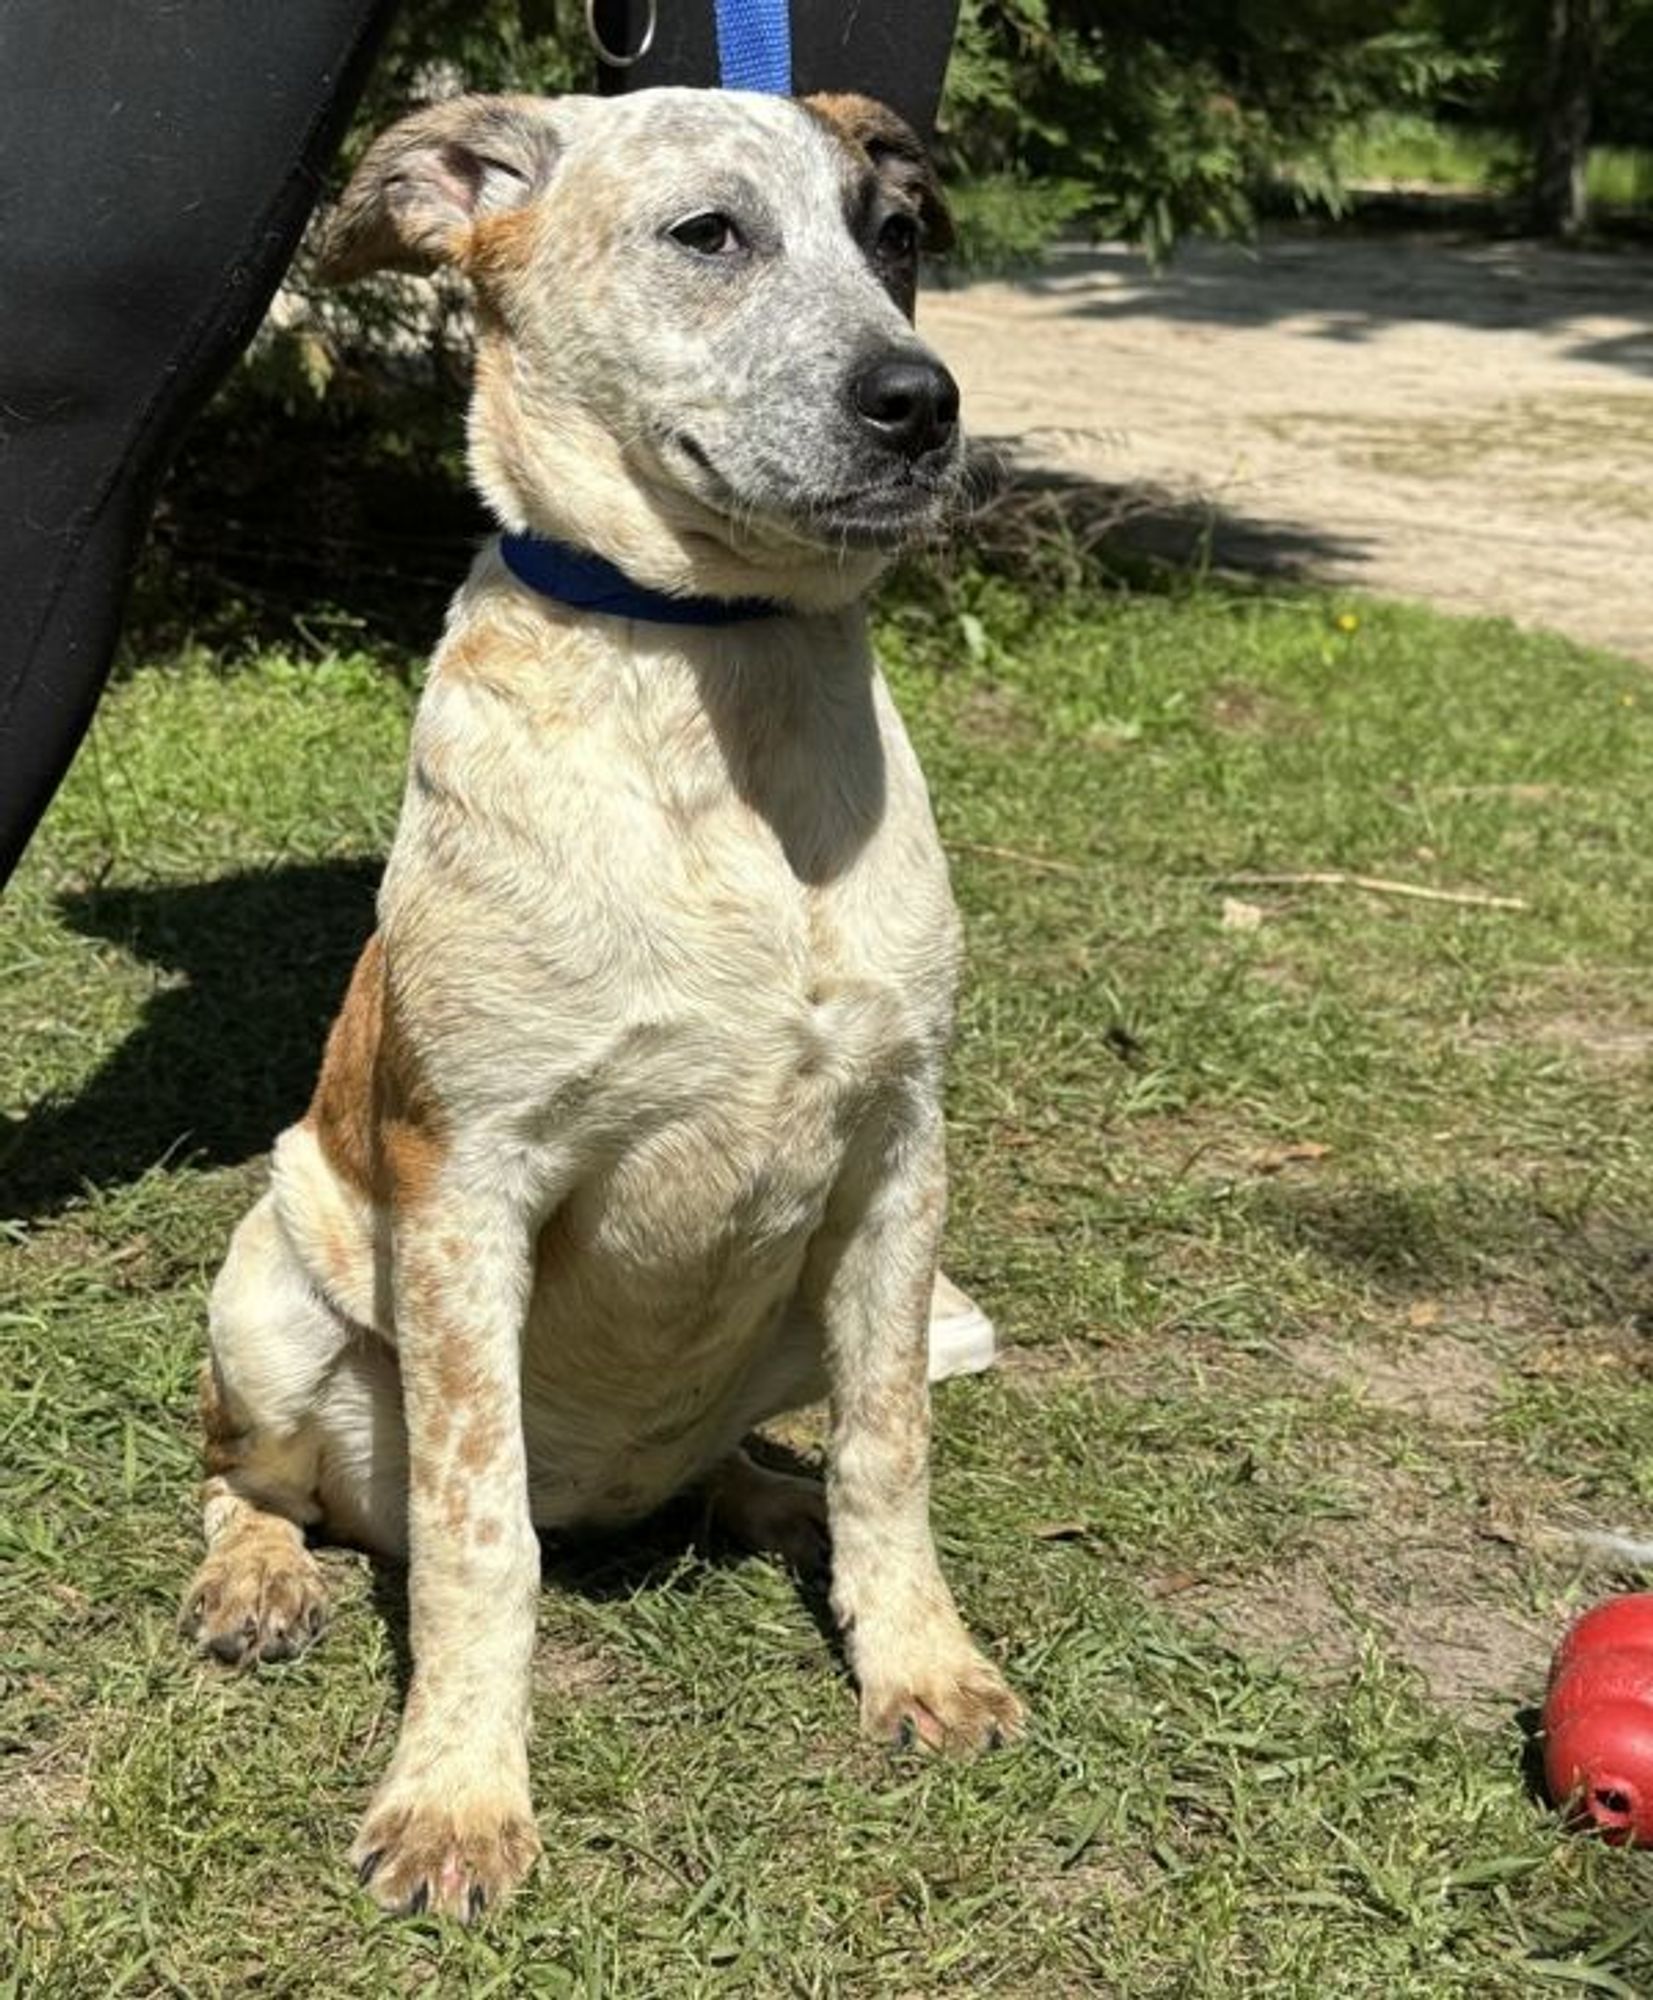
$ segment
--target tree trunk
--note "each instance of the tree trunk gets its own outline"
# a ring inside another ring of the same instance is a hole
[[[1540,233],[1571,240],[1583,232],[1588,212],[1586,181],[1593,95],[1604,34],[1608,0],[1549,0],[1545,67],[1539,113],[1532,198],[1533,225]]]

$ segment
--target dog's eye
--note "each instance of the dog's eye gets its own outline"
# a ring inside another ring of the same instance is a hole
[[[918,231],[915,219],[909,214],[897,211],[888,216],[883,222],[878,232],[877,245],[880,254],[891,259],[906,259],[915,255],[918,248]]]
[[[730,217],[720,212],[705,212],[687,218],[670,228],[667,233],[673,240],[694,253],[708,257],[728,256],[740,252],[745,246],[738,229]]]

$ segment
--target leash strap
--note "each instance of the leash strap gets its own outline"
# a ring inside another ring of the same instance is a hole
[[[714,0],[721,86],[725,88],[787,95],[793,89],[789,0]]]
[[[521,584],[556,602],[604,615],[667,625],[713,627],[782,615],[782,607],[767,600],[675,597],[636,583],[604,558],[546,537],[508,533],[500,536],[500,554],[506,566]]]

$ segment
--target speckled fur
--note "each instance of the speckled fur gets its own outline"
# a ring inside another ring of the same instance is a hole
[[[525,1757],[538,1526],[629,1521],[696,1482],[766,1539],[786,1540],[810,1501],[738,1457],[741,1437],[762,1418],[829,1394],[833,1592],[870,1729],[966,1748],[1015,1731],[1019,1705],[967,1636],[937,1567],[927,1519],[926,1325],[944,1202],[940,1095],[959,932],[922,777],[867,646],[862,599],[892,545],[931,522],[957,489],[957,450],[918,470],[870,451],[848,415],[847,378],[870,354],[922,352],[898,304],[907,278],[868,257],[879,212],[938,204],[909,136],[852,99],[819,106],[673,90],[618,101],[457,100],[410,119],[371,149],[333,222],[329,255],[341,276],[385,262],[452,261],[474,279],[482,337],[470,433],[476,480],[498,518],[592,546],[659,588],[774,598],[776,618],[704,631],[584,616],[525,592],[489,545],[454,603],[415,725],[407,792],[371,942],[330,1042],[311,1112],[277,1142],[271,1189],[241,1225],[212,1298],[207,1562],[185,1604],[189,1628],[224,1658],[278,1657],[311,1635],[322,1601],[301,1526],[409,1556],[414,1678],[398,1746],[354,1852],[380,1902],[471,1917],[523,1874],[537,1849]],[[735,268],[708,267],[662,233],[683,216],[715,207],[742,216],[755,251]]]

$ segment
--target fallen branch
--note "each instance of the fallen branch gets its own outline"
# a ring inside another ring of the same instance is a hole
[[[1040,871],[1076,877],[1081,877],[1086,871],[1075,865],[1006,847],[968,841],[952,840],[945,844],[953,851],[1008,861]]]
[[[1340,871],[1305,871],[1281,873],[1251,872],[1213,878],[1212,887],[1348,887],[1380,895],[1389,895],[1454,905],[1520,911],[1528,909],[1525,899],[1467,890],[1448,890]]]
[[[1653,1542],[1618,1530],[1562,1529],[1553,1532],[1556,1538],[1589,1552],[1605,1560],[1627,1568],[1653,1568]]]

